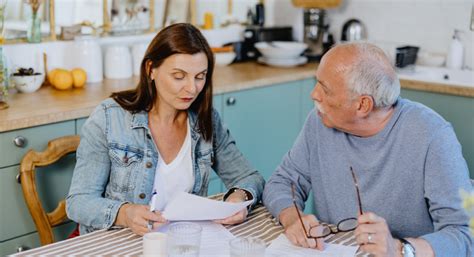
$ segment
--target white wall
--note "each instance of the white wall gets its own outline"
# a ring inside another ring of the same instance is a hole
[[[336,41],[340,40],[342,26],[349,18],[357,18],[365,24],[368,34],[368,40],[382,47],[392,56],[396,47],[409,44],[420,46],[420,51],[447,54],[454,29],[462,30],[461,38],[465,49],[464,59],[467,66],[474,69],[474,32],[469,30],[471,18],[471,12],[474,0],[343,0],[342,6],[328,11],[328,20],[330,24],[330,31],[334,34]],[[267,9],[271,9],[273,13],[267,15],[267,25],[285,25],[290,24],[294,25],[296,38],[302,41],[302,10],[291,6],[291,1],[275,0],[267,0]]]

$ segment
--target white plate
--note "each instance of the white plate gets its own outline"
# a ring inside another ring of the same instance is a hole
[[[261,63],[273,66],[280,67],[292,67],[300,65],[307,63],[308,59],[304,56],[300,56],[296,58],[292,58],[282,59],[284,58],[278,59],[273,58],[271,59],[262,56],[257,59],[258,62]]]

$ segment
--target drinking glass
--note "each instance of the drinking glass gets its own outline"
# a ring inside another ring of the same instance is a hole
[[[168,232],[168,257],[198,257],[199,255],[201,238],[202,228],[199,224],[188,222],[178,222],[170,225]]]
[[[236,237],[229,242],[230,248],[230,257],[264,257],[265,253],[266,245],[264,241],[260,239],[252,237]]]

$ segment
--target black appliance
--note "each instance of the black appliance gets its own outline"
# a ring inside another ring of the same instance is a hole
[[[261,55],[258,51],[254,46],[255,43],[263,41],[293,41],[292,32],[292,27],[270,27],[250,26],[245,29],[244,34],[244,41],[242,42],[233,43],[234,49],[236,53],[236,57],[235,61],[240,61],[255,60]]]

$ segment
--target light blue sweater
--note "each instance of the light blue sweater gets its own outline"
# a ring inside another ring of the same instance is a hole
[[[314,191],[314,200],[315,214],[320,220],[335,224],[348,217],[357,217],[358,211],[356,194],[350,171],[350,165],[354,170],[359,181],[363,211],[373,212],[385,218],[394,237],[422,237],[430,243],[437,257],[455,257],[473,256],[473,240],[469,233],[467,216],[461,207],[459,189],[471,190],[467,165],[462,155],[461,147],[450,124],[432,110],[420,104],[399,98],[390,121],[382,131],[372,137],[362,138],[325,127],[314,111],[310,113],[298,138],[266,185],[263,198],[264,203],[273,215],[277,218],[282,209],[292,206],[291,187],[292,182],[297,185],[298,206],[302,209],[310,191]]]

